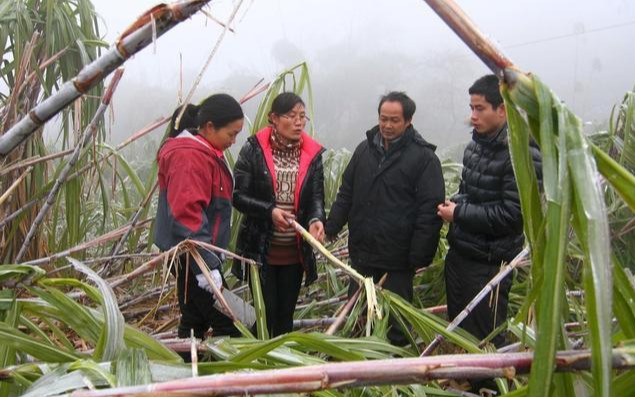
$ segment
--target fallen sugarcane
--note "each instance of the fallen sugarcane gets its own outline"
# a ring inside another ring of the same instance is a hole
[[[162,4],[153,8],[141,17],[117,40],[116,45],[99,58],[83,68],[75,78],[62,86],[60,90],[37,105],[23,118],[0,137],[0,155],[5,156],[11,152],[15,147],[63,109],[96,85],[133,55],[152,43],[155,38],[160,36],[198,11],[210,1],[208,0],[191,0],[172,3],[168,5]]]
[[[492,293],[502,280],[510,274],[525,258],[528,254],[528,250],[524,249],[507,265],[503,267],[495,277],[487,283],[485,287],[472,299],[465,309],[461,311],[451,323],[447,326],[446,331],[454,331],[460,324],[474,309],[488,294]],[[421,357],[430,355],[439,345],[445,338],[441,335],[437,335],[434,340],[430,343],[422,353]]]
[[[377,299],[373,279],[365,277],[360,274],[351,267],[345,264],[338,259],[329,251],[316,239],[296,221],[292,221],[292,225],[302,237],[307,242],[327,259],[331,263],[346,273],[360,285],[366,291],[367,309],[367,315],[366,334],[370,336],[372,322],[375,317],[381,320],[382,316],[381,311],[377,303]]]
[[[514,378],[515,375],[529,373],[533,362],[533,353],[453,355],[338,363],[274,370],[251,372],[235,372],[219,375],[205,376],[155,384],[90,391],[75,391],[70,397],[102,397],[130,395],[140,396],[148,396],[160,394],[165,396],[178,395],[250,395],[270,393],[305,393],[331,389],[353,388],[374,385],[388,385],[425,383],[435,379],[466,379],[490,377]],[[590,368],[592,353],[588,351],[563,351],[556,354],[556,371],[563,372],[586,370]],[[635,364],[635,346],[612,349],[611,360],[612,368],[617,369],[633,368]]]

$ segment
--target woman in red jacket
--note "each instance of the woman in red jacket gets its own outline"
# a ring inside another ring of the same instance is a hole
[[[185,239],[199,240],[225,249],[229,241],[232,204],[233,178],[222,152],[235,143],[236,137],[243,127],[244,115],[239,103],[228,94],[216,94],[207,98],[199,105],[186,105],[182,117],[178,120],[182,107],[174,111],[169,136],[160,148],[158,155],[160,193],[154,234],[156,246],[166,251]],[[181,316],[178,332],[179,337],[189,337],[192,329],[196,338],[202,338],[211,325],[215,335],[238,335],[230,319],[212,306],[213,296],[211,287],[192,258],[182,255],[177,266],[177,289]],[[224,258],[219,254],[200,247],[199,252],[210,270],[213,279],[218,288],[223,284],[220,268]]]
[[[239,230],[237,245],[238,253],[262,263],[261,275],[268,327],[271,337],[292,331],[293,315],[304,273],[306,286],[317,278],[315,258],[312,248],[306,244],[289,224],[289,220],[295,219],[315,237],[321,240],[324,234],[324,196],[322,154],[324,148],[303,130],[307,120],[305,106],[301,98],[293,93],[285,92],[274,98],[269,116],[270,125],[249,138],[241,150],[234,169],[236,181],[234,196],[234,206],[245,215]],[[243,275],[234,265],[233,272],[242,279]]]

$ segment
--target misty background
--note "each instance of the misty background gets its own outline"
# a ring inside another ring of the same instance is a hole
[[[468,88],[474,80],[489,71],[422,0],[244,0],[232,27],[236,32],[228,32],[192,100],[196,102],[215,92],[226,92],[239,99],[260,80],[270,81],[281,71],[303,61],[308,63],[313,92],[315,135],[327,148],[352,150],[364,137],[364,132],[377,123],[377,104],[380,96],[392,90],[406,91],[417,103],[413,124],[426,139],[439,147],[440,157],[456,157],[470,137]],[[606,128],[612,108],[635,83],[635,2],[631,0],[542,0],[522,1],[496,0],[456,0],[485,34],[495,41],[505,54],[522,70],[536,74],[584,121],[587,132]],[[109,118],[108,130],[115,144],[157,118],[170,115],[179,102],[179,95],[185,96],[202,68],[223,28],[200,13],[171,30],[125,64],[126,71],[113,100],[114,109]],[[153,0],[92,0],[100,16],[100,32],[109,44],[139,16],[158,2]],[[226,22],[236,2],[220,0],[211,2],[206,10],[219,20]],[[244,105],[247,116],[253,118],[263,93]],[[151,151],[161,136],[162,130],[154,132],[146,145]],[[246,127],[232,153],[237,153],[248,132]]]

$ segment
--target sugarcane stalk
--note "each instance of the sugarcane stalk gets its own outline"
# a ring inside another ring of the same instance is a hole
[[[209,12],[208,12],[203,9],[200,11],[208,18],[219,25],[224,28],[227,26],[227,28],[230,32],[235,33],[234,28],[233,30],[230,26],[229,28],[229,24],[226,24],[219,20],[215,17]]]
[[[481,32],[473,22],[453,0],[424,0],[438,15],[485,64],[490,69],[496,74],[501,74],[502,70],[513,67],[513,63]]]
[[[446,328],[446,331],[451,332],[455,330],[460,324],[474,309],[481,301],[497,287],[504,278],[508,275],[522,262],[529,252],[527,248],[524,248],[509,264],[501,268],[498,274],[488,282],[485,286],[453,320]],[[420,357],[424,357],[430,355],[444,339],[443,335],[438,334],[422,353]]]
[[[235,314],[231,309],[224,298],[220,289],[216,285],[212,277],[208,268],[199,252],[194,248],[189,250],[189,253],[192,257],[204,276],[208,283],[211,287],[215,298],[218,302],[224,313],[235,323],[240,322]]]
[[[34,165],[51,160],[62,157],[66,156],[73,153],[74,149],[72,148],[60,152],[54,153],[44,156],[34,156],[9,166],[0,170],[0,176],[3,176],[15,170],[26,167]]]
[[[113,94],[123,74],[123,69],[118,69],[112,79],[106,92],[103,96],[101,103],[91,121],[84,131],[82,136],[77,144],[71,157],[58,177],[45,202],[31,226],[17,255],[14,262],[19,263],[24,255],[48,211],[54,204],[58,193],[64,183],[69,173],[76,163],[79,157],[82,148],[88,144],[97,130],[98,124],[101,120],[105,111],[109,105]]]
[[[190,328],[190,352],[191,358],[192,376],[197,378],[198,374],[198,363],[197,344],[197,340],[194,335],[194,330]]]
[[[17,123],[12,126],[5,134],[0,137],[0,156],[5,156],[46,122],[79,97],[83,95],[99,83],[107,76],[131,57],[152,42],[154,38],[160,36],[201,9],[210,0],[188,0],[167,4],[162,4],[154,7],[141,16],[129,29],[125,31],[112,47],[100,57],[82,69],[75,78],[63,84],[59,91],[44,100],[33,108]],[[156,28],[156,36],[153,36],[153,28]]]
[[[0,197],[0,205],[2,205],[7,198],[10,197],[13,192],[20,184],[33,169],[31,165],[27,170],[18,177],[11,185]]]
[[[366,334],[370,335],[372,321],[376,315],[378,319],[382,318],[381,310],[377,302],[375,287],[371,277],[366,278],[351,267],[345,264],[338,259],[305,229],[296,221],[294,220],[289,222],[301,236],[305,240],[314,248],[318,251],[333,264],[344,271],[344,272],[357,281],[360,286],[364,286],[366,292],[367,304],[367,315]]]
[[[140,276],[154,269],[161,263],[165,262],[170,256],[174,256],[180,248],[174,247],[167,251],[163,252],[159,254],[154,258],[146,262],[131,272],[123,276],[118,277],[113,280],[109,280],[111,288],[119,287],[126,284]]]
[[[258,265],[254,260],[242,257],[226,250],[223,250],[210,244],[207,244],[192,240],[185,240],[182,243],[177,245],[169,250],[163,252],[156,257],[138,267],[130,273],[112,280],[110,286],[113,288],[121,286],[146,273],[154,269],[158,265],[166,260],[171,256],[176,256],[185,250],[188,244],[200,245],[206,248],[225,253],[225,255],[242,261],[251,265]]]
[[[115,151],[118,151],[133,142],[153,131],[170,120],[168,117],[163,117],[138,131],[123,142],[116,146]],[[49,192],[43,192],[40,196],[30,201],[17,210],[0,221],[0,229],[16,218],[25,211],[32,207],[48,195]],[[83,167],[69,176],[66,180],[69,181],[77,177],[95,166],[95,164],[88,164]],[[115,153],[113,151],[97,161],[100,163],[106,161]],[[71,153],[74,149],[70,149]]]
[[[170,121],[170,117],[164,116],[149,124],[149,125],[144,127],[133,134],[128,138],[118,145],[116,146],[116,150],[120,150],[124,147],[140,138],[144,136]]]
[[[455,355],[333,363],[284,369],[247,372],[237,372],[205,376],[140,386],[133,386],[100,390],[78,391],[72,392],[71,397],[103,397],[128,395],[147,396],[174,393],[197,393],[205,395],[248,395],[282,393],[298,393],[340,388],[356,388],[373,385],[422,384],[434,379],[466,379],[504,377],[508,379],[530,371],[533,360],[533,353],[523,353]],[[557,351],[556,371],[561,372],[581,371],[590,369],[592,355],[588,349],[581,351]],[[612,367],[624,369],[635,367],[635,348],[630,346],[611,350]]]
[[[243,257],[236,254],[226,249],[221,248],[211,244],[196,240],[184,240],[190,244],[197,246],[216,252],[221,253],[226,256],[240,261],[250,265],[251,266],[261,266],[255,260]]]
[[[316,307],[332,305],[341,302],[348,299],[347,298],[346,296],[339,296],[337,297],[331,298],[316,302],[312,301],[310,303],[300,304],[296,306],[296,310],[301,310],[310,307],[316,308]]]
[[[138,209],[132,218],[130,222],[131,227],[121,237],[117,243],[113,248],[111,252],[111,257],[115,257],[119,252],[131,234],[135,227],[138,222],[141,215],[151,199],[159,184],[157,181],[141,203]],[[107,261],[103,266],[100,273],[104,273],[106,276],[113,273],[112,271],[106,272],[106,271],[112,263],[112,261]]]
[[[167,311],[175,307],[173,304],[166,304],[156,307],[148,307],[133,309],[126,311],[122,311],[123,316],[127,321],[133,319],[138,316],[143,315],[148,315],[149,313],[153,313]]]
[[[30,208],[31,208],[36,204],[43,198],[41,197],[29,201],[20,208],[9,215],[0,221],[0,229],[7,225],[8,223],[12,221]]]
[[[47,257],[32,260],[23,262],[21,263],[25,265],[43,265],[49,263],[58,259],[66,257],[80,251],[83,251],[90,248],[101,245],[114,239],[125,233],[130,226],[126,225],[118,229],[114,230],[88,242],[82,243],[66,250],[55,253]],[[152,221],[152,217],[137,224],[136,228],[148,227]]]
[[[335,320],[329,327],[325,333],[327,335],[333,335],[344,323],[348,315],[356,303],[359,298],[362,290],[360,286],[356,291],[350,298],[345,305],[343,305],[340,312],[336,314]]]
[[[239,0],[233,9],[226,24],[225,24],[221,34],[217,40],[213,49],[200,72],[194,82],[183,103],[189,103],[193,96],[196,89],[200,83],[202,79],[204,74],[218,50],[228,30],[243,2],[243,0]],[[187,107],[183,106],[180,111],[177,117],[175,122],[175,126],[177,129],[180,124],[181,119]]]
[[[332,325],[336,320],[336,318],[326,317],[327,318],[309,319],[302,319],[293,321],[293,328],[296,329],[316,327],[322,327],[328,325]]]
[[[154,299],[157,295],[161,295],[164,291],[173,288],[176,284],[166,284],[152,289],[137,296],[133,296],[133,297],[120,303],[119,306],[120,310],[123,310],[129,307],[137,304],[149,299]]]

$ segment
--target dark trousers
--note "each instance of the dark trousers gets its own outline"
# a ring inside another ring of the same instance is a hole
[[[286,333],[291,332],[293,328],[293,316],[300,289],[304,271],[302,264],[295,264],[293,265],[268,265],[266,269],[266,274],[261,278],[262,288],[267,320],[267,326],[270,337],[274,337]]]
[[[445,276],[448,314],[450,321],[454,319],[500,270],[500,263],[484,263],[467,258],[450,249],[445,260]],[[490,303],[490,296],[485,297],[463,321],[460,326],[480,340],[484,338],[506,320],[507,314],[508,298],[512,283],[511,273],[500,282],[498,292],[498,297]],[[504,342],[504,336],[500,333],[491,341],[499,348]],[[496,296],[496,288],[492,293]]]
[[[373,282],[378,283],[386,272],[387,276],[382,288],[384,288],[400,296],[409,302],[413,301],[413,289],[414,269],[394,270],[390,270],[364,266],[358,266],[354,268],[361,274],[366,277],[373,277]],[[392,315],[390,319],[390,328],[387,335],[391,344],[398,346],[405,346],[409,342],[407,338],[404,334],[399,323],[395,319]],[[350,298],[357,290],[359,286],[356,280],[351,280],[349,284],[348,295]]]
[[[181,338],[190,338],[190,329],[194,329],[194,337],[203,339],[206,331],[211,327],[213,336],[229,335],[230,336],[240,336],[240,332],[234,326],[232,320],[213,306],[215,300],[213,294],[199,287],[195,276],[191,268],[187,272],[187,254],[180,257],[180,265],[178,266],[177,285],[177,290],[179,305],[181,316],[180,323],[178,327],[178,336]],[[189,259],[191,267],[194,263],[192,258]]]

